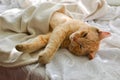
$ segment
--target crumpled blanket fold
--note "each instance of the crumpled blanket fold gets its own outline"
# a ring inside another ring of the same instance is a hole
[[[40,34],[44,34],[48,32],[49,30],[49,20],[53,12],[54,12],[63,8],[64,11],[64,6],[50,3],[45,3],[35,6],[31,6],[26,9],[22,10],[18,9],[13,9],[3,12],[0,16],[0,49],[0,64],[1,66],[5,66],[7,67],[23,65],[35,62],[37,61],[38,55],[37,53],[30,54],[28,53],[22,53],[15,50],[17,49],[14,48],[16,44],[23,42],[27,42],[26,41],[31,39],[35,37]]]

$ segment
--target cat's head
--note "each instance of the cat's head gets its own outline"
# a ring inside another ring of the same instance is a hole
[[[87,55],[89,59],[93,59],[99,47],[100,41],[105,38],[111,35],[109,34],[111,33],[107,32],[101,31],[98,29],[94,27],[90,26],[91,27],[87,27],[81,28],[77,31],[71,34],[70,36],[70,40],[71,42],[69,46],[69,49],[73,54],[78,55]]]

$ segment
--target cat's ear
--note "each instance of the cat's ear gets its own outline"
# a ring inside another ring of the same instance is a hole
[[[101,40],[110,36],[110,32],[100,31],[99,30],[99,35]]]
[[[92,52],[88,54],[89,61],[90,60],[92,60],[95,56],[96,53],[94,52]]]

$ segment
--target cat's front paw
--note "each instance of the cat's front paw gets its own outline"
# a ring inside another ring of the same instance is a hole
[[[28,46],[28,45],[21,44],[17,44],[15,47],[18,51],[23,52],[30,52],[30,50]]]
[[[25,49],[23,45],[21,44],[16,45],[15,47],[18,51],[22,51],[22,53]]]
[[[50,62],[51,58],[44,52],[41,52],[42,55],[39,55],[38,62],[44,65]]]

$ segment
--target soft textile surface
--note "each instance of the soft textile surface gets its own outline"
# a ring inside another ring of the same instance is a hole
[[[43,34],[48,32],[49,30],[49,20],[53,12],[58,11],[65,10],[65,13],[69,13],[73,18],[76,18],[86,20],[91,20],[102,16],[106,13],[101,13],[103,10],[104,12],[107,10],[107,6],[104,0],[99,1],[93,0],[92,2],[89,0],[86,2],[83,0],[82,0],[78,3],[77,2],[69,3],[71,2],[66,3],[62,2],[63,3],[51,3],[49,2],[41,3],[34,5],[30,5],[28,8],[24,9],[20,9],[16,8],[5,11],[6,12],[1,13],[0,18],[0,55],[0,65],[3,66],[7,67],[18,66],[33,63],[37,61],[38,59],[38,52],[32,54],[26,53],[22,53],[15,50],[15,45],[22,42],[26,42],[28,40],[30,41],[31,39],[40,34]],[[92,7],[89,7],[90,6]]]
[[[45,67],[41,67],[39,63],[35,64],[27,65],[26,66],[14,68],[10,68],[0,67],[0,80],[49,80],[49,79],[45,72]]]
[[[107,1],[109,5],[115,6],[119,6],[120,4],[120,0],[105,0]]]
[[[85,57],[78,57],[71,54],[70,53],[70,52],[65,49],[60,49],[57,53],[54,58],[50,63],[46,65],[46,71],[47,75],[52,79],[50,80],[119,80],[120,78],[120,31],[119,32],[120,28],[120,8],[119,6],[115,7],[111,7],[106,4],[103,0],[78,0],[81,2],[65,3],[66,7],[66,9],[70,14],[71,12],[71,16],[78,19],[81,19],[88,22],[89,24],[94,25],[103,30],[112,32],[111,33],[111,37],[108,38],[102,41],[100,47],[99,51],[98,51],[96,56],[95,59],[94,59],[90,61]],[[36,55],[32,55],[19,53],[14,49],[14,45],[20,42],[21,41],[26,41],[26,39],[32,38],[37,35],[37,31],[36,30],[41,28],[36,26],[37,29],[35,29],[35,25],[33,28],[31,25],[30,29],[31,27],[30,31],[28,25],[27,32],[29,32],[32,34],[23,33],[24,31],[22,32],[26,26],[24,27],[15,27],[15,23],[14,26],[11,27],[11,25],[5,25],[3,29],[3,27],[2,28],[0,32],[0,41],[7,40],[1,43],[0,44],[1,50],[0,55],[1,66],[10,67],[12,67],[29,63],[29,61],[33,61],[33,62],[37,61]],[[7,19],[5,19],[12,23],[14,22],[13,17],[18,18],[17,16],[18,14],[15,15],[11,17],[13,18],[7,16]],[[21,15],[26,11],[19,9],[20,10],[17,9],[21,14]],[[21,6],[16,6],[21,8],[25,8],[28,6],[19,5]],[[24,38],[19,37],[19,39],[17,38],[12,38],[17,36],[21,36]],[[12,41],[11,44],[10,44],[6,42]],[[15,9],[11,12],[17,12]],[[9,11],[6,12],[9,14],[13,14],[14,13],[9,13]],[[62,8],[61,7],[60,5],[58,9]],[[4,10],[0,10],[2,11],[7,10],[2,8]],[[39,73],[39,71],[35,70],[38,71],[34,73]],[[2,30],[4,30],[3,34],[2,32],[1,34]],[[56,8],[52,11],[54,12]],[[0,28],[1,26],[2,22],[1,24],[0,22]],[[33,34],[34,32],[35,30],[35,34]],[[43,31],[42,29],[40,32]],[[6,29],[7,28],[8,30],[5,30]],[[18,31],[22,30],[21,31],[21,32]],[[3,46],[1,46],[1,45],[5,45]],[[1,16],[0,19],[1,21]],[[45,30],[47,29],[46,27]],[[6,45],[3,44],[8,44]],[[12,22],[11,20],[12,18]],[[7,58],[6,56],[7,54]],[[7,63],[6,61],[7,59]]]

